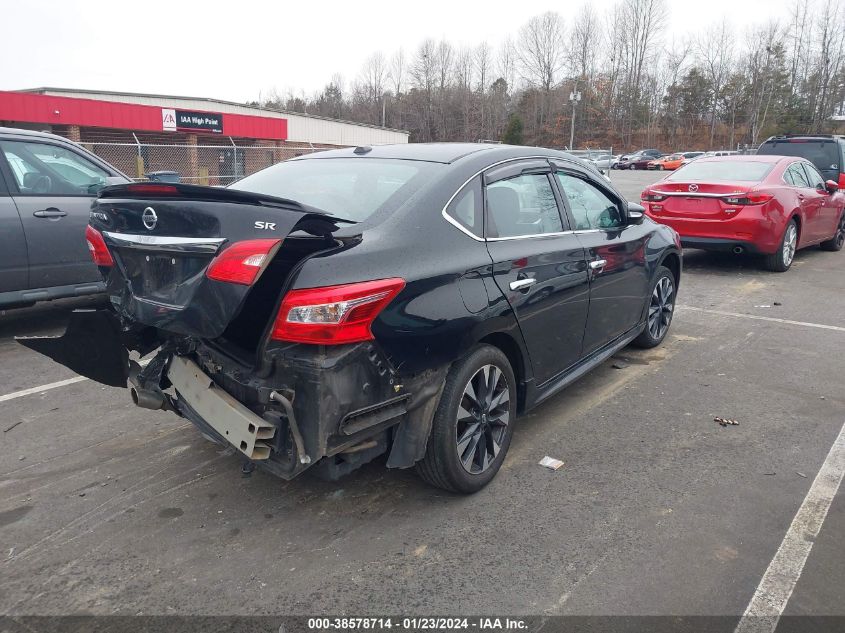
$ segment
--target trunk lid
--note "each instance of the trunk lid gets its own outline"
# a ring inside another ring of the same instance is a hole
[[[652,204],[652,212],[664,217],[714,219],[720,217],[727,217],[724,212],[726,206],[723,199],[730,197],[741,196],[752,190],[750,186],[739,186],[729,183],[722,184],[714,183],[674,182],[661,181],[650,187],[649,193],[665,196],[663,200]]]
[[[193,185],[138,183],[105,188],[92,207],[90,225],[101,233],[115,263],[107,272],[107,288],[112,304],[119,313],[133,321],[178,334],[217,339],[238,315],[251,290],[261,278],[248,285],[211,279],[206,274],[212,260],[234,244],[243,240],[270,239],[282,240],[279,251],[285,247],[284,240],[292,233],[299,230],[328,239],[341,220],[296,202],[242,191]],[[269,262],[265,262],[261,273],[278,272]],[[274,286],[281,292],[284,276]]]

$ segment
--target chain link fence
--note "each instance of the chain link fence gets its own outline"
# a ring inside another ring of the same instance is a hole
[[[158,180],[215,186],[225,186],[243,177],[282,161],[301,155],[331,149],[330,147],[318,147],[308,144],[280,143],[276,145],[238,145],[233,142],[227,144],[203,145],[95,142],[82,142],[84,147],[136,180]]]

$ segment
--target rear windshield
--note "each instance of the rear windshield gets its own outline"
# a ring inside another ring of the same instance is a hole
[[[665,179],[669,181],[741,181],[758,182],[767,176],[774,167],[774,163],[764,162],[727,160],[721,161],[705,161],[699,160],[690,163],[675,171]]]
[[[763,143],[758,150],[758,154],[801,157],[810,161],[821,171],[839,171],[839,160],[837,143],[832,140],[826,141],[771,141]]]
[[[254,192],[288,199],[314,207],[332,215],[358,222],[365,220],[376,211],[392,204],[396,206],[409,196],[429,174],[441,165],[434,163],[388,159],[348,158],[306,159],[285,161],[250,175],[229,186],[233,189]]]

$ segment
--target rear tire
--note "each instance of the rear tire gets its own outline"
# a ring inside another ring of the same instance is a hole
[[[652,287],[652,292],[649,296],[646,323],[646,327],[638,337],[632,341],[632,345],[642,348],[652,348],[661,344],[667,335],[673,316],[676,299],[677,283],[671,270],[662,265],[658,271],[657,278]]]
[[[450,369],[433,421],[425,456],[416,466],[417,473],[429,484],[449,491],[466,494],[477,492],[489,483],[497,473],[505,457],[511,440],[516,412],[516,382],[510,363],[502,351],[490,345],[479,345]]]
[[[765,261],[766,268],[774,272],[785,272],[790,268],[797,250],[798,236],[797,224],[794,219],[789,221],[784,232],[781,242],[776,252],[766,256]]]
[[[823,242],[819,245],[823,250],[836,252],[841,250],[845,244],[845,209],[843,209],[841,213],[839,223],[836,231],[833,237],[829,240]]]

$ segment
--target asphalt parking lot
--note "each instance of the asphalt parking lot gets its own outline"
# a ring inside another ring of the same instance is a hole
[[[379,461],[334,484],[305,477],[287,483],[260,472],[244,479],[236,456],[204,440],[190,424],[172,414],[134,408],[126,391],[94,384],[14,343],[14,334],[58,334],[68,310],[91,301],[50,304],[0,315],[0,614],[481,614],[742,615],[760,587],[845,422],[842,357],[845,350],[845,254],[802,250],[786,274],[765,273],[754,259],[687,251],[675,320],[666,343],[653,351],[628,349],[521,420],[501,473],[484,491],[466,498],[429,488],[408,471],[387,471]],[[824,520],[802,572],[788,555],[777,572],[800,576],[785,605],[786,615],[845,615],[845,496],[840,488]],[[631,199],[658,175],[648,172],[612,172],[613,182]],[[555,473],[536,464],[545,454],[565,461]],[[738,426],[720,427],[715,416],[739,420]]]

